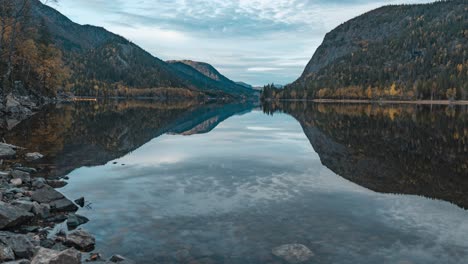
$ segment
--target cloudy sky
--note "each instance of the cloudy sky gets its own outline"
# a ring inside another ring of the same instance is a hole
[[[129,39],[163,60],[176,59],[189,59],[207,62],[213,65],[224,74],[231,79],[257,85],[273,82],[280,84],[285,84],[295,80],[300,74],[327,32],[344,22],[360,14],[386,4],[431,2],[428,0],[111,0],[60,0],[59,5],[52,5],[77,23],[102,26]]]

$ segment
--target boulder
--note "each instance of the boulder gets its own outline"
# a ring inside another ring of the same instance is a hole
[[[11,261],[3,263],[4,264],[30,264],[31,262],[29,260],[25,259],[20,259],[22,260]]]
[[[14,157],[16,155],[16,151],[10,146],[5,144],[0,144],[0,159],[6,159]]]
[[[33,202],[24,200],[16,200],[11,203],[11,205],[12,205],[22,209],[28,212],[31,212],[33,208],[34,204]]]
[[[68,249],[61,252],[49,249],[44,248],[40,248],[37,253],[32,260],[31,264],[81,264],[81,253],[74,249]]]
[[[0,230],[3,229],[8,228],[15,227],[32,219],[33,215],[27,211],[21,208],[7,204],[3,202],[0,202]]]
[[[45,187],[43,186],[47,185],[47,181],[43,178],[39,177],[37,178],[33,178],[31,182],[32,187],[39,189]]]
[[[13,178],[15,179],[11,179],[10,182],[11,184],[17,187],[22,185],[23,183],[23,181],[19,178]]]
[[[20,179],[25,183],[27,183],[31,181],[30,173],[14,169],[11,173],[11,177],[14,179]]]
[[[109,260],[109,262],[113,263],[128,264],[134,264],[135,262],[131,260],[127,259],[124,257],[120,255],[116,255],[112,256]]]
[[[82,197],[77,199],[76,198],[75,203],[81,207],[84,207],[85,203],[85,199],[86,198]]]
[[[310,249],[303,245],[299,244],[287,244],[275,248],[272,250],[272,254],[287,261],[289,263],[301,263],[307,261],[314,256],[314,254]]]
[[[95,243],[95,238],[87,232],[82,230],[78,230],[68,234],[64,244],[70,246],[71,246],[79,250],[87,251],[91,251],[94,249]]]
[[[29,153],[25,154],[25,159],[30,162],[33,161],[35,161],[43,158],[44,156],[41,154],[37,152],[33,152],[35,153]]]
[[[50,215],[50,211],[51,209],[49,204],[38,204],[37,202],[33,202],[32,213],[39,217],[44,219],[49,217]]]
[[[24,117],[32,115],[32,111],[27,107],[22,105],[12,94],[10,94],[6,96],[5,101],[5,112],[6,112],[14,116],[19,116]]]
[[[51,203],[51,202],[56,200],[63,199],[64,197],[61,193],[57,191],[53,188],[47,185],[45,185],[45,186],[35,191],[31,196],[32,200],[36,201],[40,203]]]
[[[35,249],[38,243],[30,237],[26,235],[10,233],[11,232],[0,232],[0,240],[3,244],[7,245],[12,249],[14,253],[17,258],[23,258],[30,259],[34,255]]]
[[[56,200],[50,203],[51,211],[56,212],[74,212],[78,210],[79,208],[72,202],[66,198],[62,198],[64,199]]]
[[[9,247],[5,245],[1,244],[0,245],[0,263],[5,263],[3,262],[14,260],[15,258],[15,256],[13,250]]]
[[[89,219],[83,216],[76,214],[71,214],[68,216],[67,225],[70,228],[75,228],[88,222],[89,222]]]
[[[32,174],[37,173],[37,170],[33,168],[19,166],[14,168],[17,170],[18,170]]]
[[[48,180],[46,181],[48,185],[54,188],[61,188],[67,185],[68,183],[64,181],[56,180]]]

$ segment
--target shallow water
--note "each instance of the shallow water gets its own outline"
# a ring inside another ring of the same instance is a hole
[[[48,153],[53,159],[47,161],[51,171],[68,173],[70,183],[60,191],[73,200],[83,195],[90,204],[78,212],[92,220],[82,227],[97,236],[97,252],[107,255],[118,253],[142,263],[265,263],[284,263],[270,253],[272,248],[285,244],[300,243],[310,248],[314,254],[308,263],[459,263],[468,260],[468,211],[464,210],[468,193],[468,181],[466,135],[467,110],[463,108],[392,107],[374,106],[343,108],[345,106],[290,105],[278,107],[285,112],[268,115],[252,106],[184,106],[153,109],[141,105],[122,108],[114,107],[83,116],[79,106],[68,107],[56,112],[71,117],[70,131],[81,127],[82,132],[46,133],[65,138],[58,147],[52,143],[58,140],[35,145],[35,149]],[[29,124],[30,130],[45,128],[40,116]],[[9,132],[9,142],[22,140],[17,132]],[[149,116],[138,123],[134,120],[137,114]],[[264,112],[274,112],[278,106],[270,106]],[[432,144],[433,152],[424,149],[428,142]],[[162,115],[158,123],[151,119],[156,115]],[[439,151],[445,153],[445,158],[437,159]],[[87,162],[77,161],[77,157],[87,157]],[[434,128],[425,135],[426,126]],[[371,151],[382,152],[380,156]]]

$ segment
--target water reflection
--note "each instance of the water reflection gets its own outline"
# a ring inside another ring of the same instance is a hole
[[[339,175],[371,190],[388,193],[416,194],[449,201],[468,209],[468,106],[393,105],[343,104],[309,104],[302,102],[287,102],[280,105],[264,105],[264,111],[272,114],[276,111],[283,111],[295,117],[301,124],[311,143],[320,156],[322,163]]]
[[[316,254],[308,263],[462,263],[468,256],[468,242],[465,237],[468,230],[468,212],[446,201],[467,206],[467,108],[400,106],[288,104],[264,106],[264,111],[274,116],[253,110],[253,105],[199,105],[188,103],[180,105],[131,102],[117,103],[68,105],[42,113],[12,131],[3,133],[7,140],[47,154],[49,158],[44,166],[55,167],[53,171],[60,174],[69,172],[70,182],[62,191],[73,200],[84,195],[92,204],[92,209],[83,209],[79,212],[92,220],[83,227],[97,236],[97,251],[109,255],[117,252],[143,263],[284,263],[271,254],[271,249],[283,244],[302,243]],[[391,192],[422,195],[443,200],[426,199],[422,196],[382,194]]]
[[[28,120],[23,122],[10,131],[6,130],[1,131],[1,135],[7,142],[24,147],[29,151],[38,151],[47,157],[35,165],[43,168],[43,174],[62,176],[77,168],[84,166],[97,166],[122,156],[138,148],[152,139],[166,133],[178,133],[187,135],[208,132],[221,122],[232,115],[248,111],[253,108],[252,104],[200,104],[192,101],[178,102],[162,102],[146,100],[136,101],[84,102],[50,106]]]

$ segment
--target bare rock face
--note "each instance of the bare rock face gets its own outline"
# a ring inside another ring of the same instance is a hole
[[[66,239],[65,244],[73,247],[79,250],[87,251],[91,251],[94,249],[95,243],[95,239],[92,235],[85,231],[81,230],[77,230],[69,234]]]
[[[74,249],[68,249],[61,252],[49,249],[44,248],[40,248],[36,255],[34,257],[31,264],[81,264],[81,253]]]
[[[304,262],[308,260],[312,257],[314,256],[314,254],[310,249],[303,245],[299,244],[287,244],[275,248],[272,250],[272,254],[287,261],[289,263],[300,263]]]
[[[2,229],[14,227],[19,225],[30,220],[33,216],[34,215],[30,213],[22,208],[10,205],[3,202],[0,202],[0,230]]]

